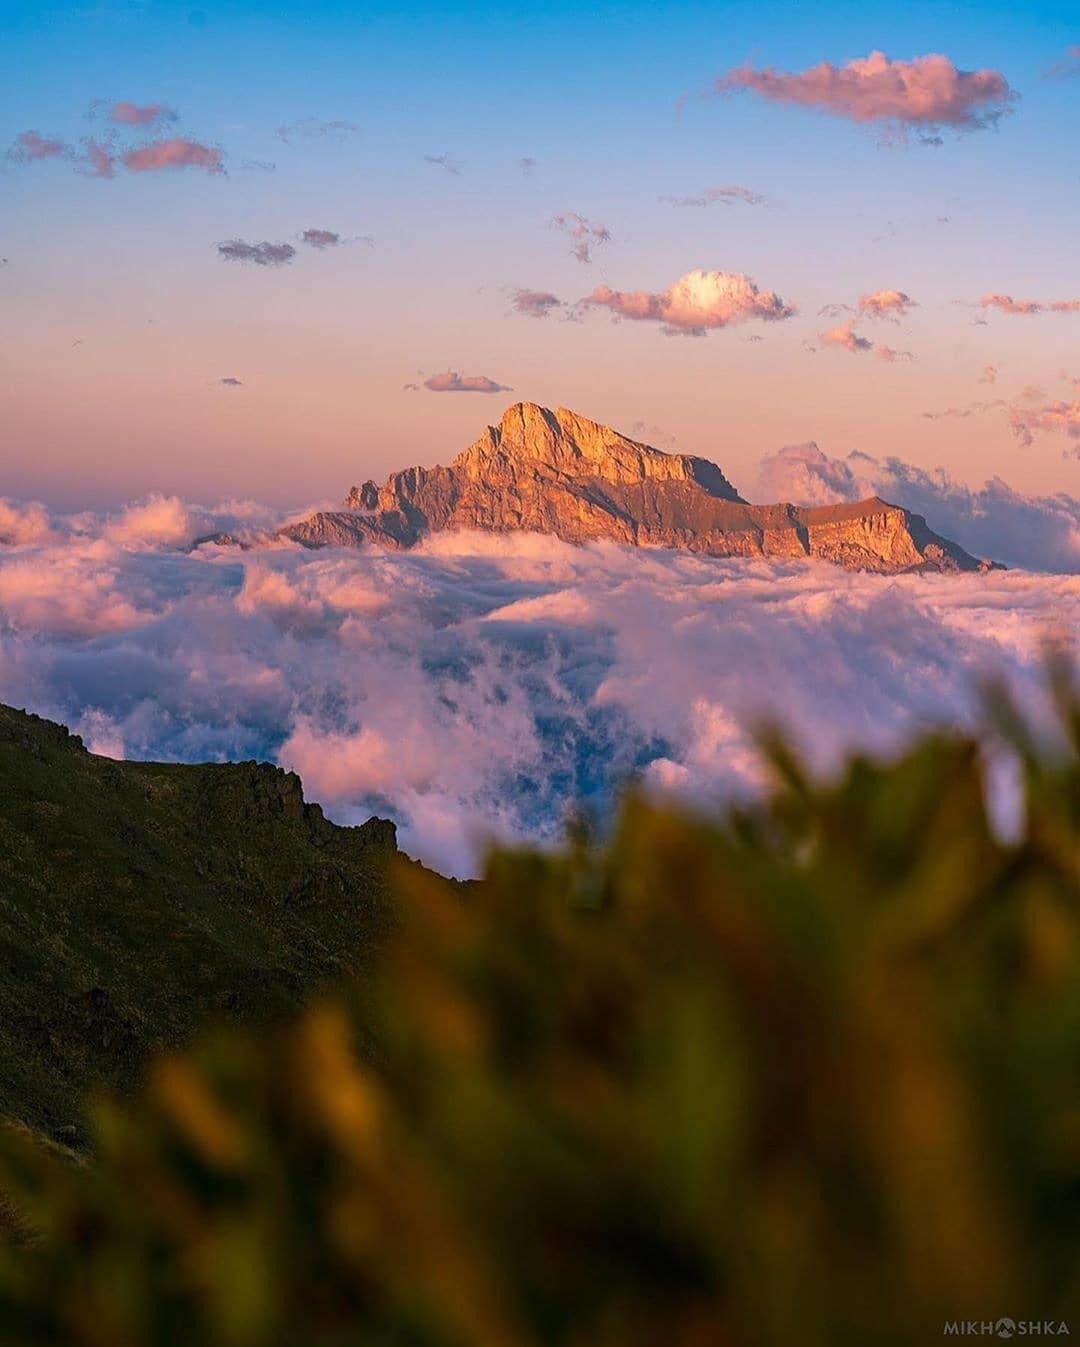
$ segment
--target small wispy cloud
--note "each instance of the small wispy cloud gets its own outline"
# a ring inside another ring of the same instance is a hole
[[[88,139],[83,142],[84,154],[81,163],[83,170],[90,176],[105,179],[112,179],[115,175],[115,159],[112,151],[105,145],[93,139]]]
[[[222,377],[219,381],[220,384],[227,387],[243,387],[243,381],[234,377]]]
[[[532,175],[538,165],[538,161],[534,158],[530,156],[525,156],[518,159],[517,164],[523,175],[528,176]]]
[[[963,406],[951,406],[938,411],[923,411],[921,414],[924,419],[935,421],[939,420],[966,419],[1007,405],[1004,399],[994,399],[992,400],[978,400]]]
[[[1062,80],[1080,77],[1080,45],[1074,45],[1067,48],[1061,58],[1046,68],[1044,78],[1055,80]]]
[[[490,394],[511,391],[509,387],[501,384],[485,375],[466,375],[449,370],[430,377],[424,381],[424,388],[433,392],[466,392]]]
[[[71,152],[70,146],[59,138],[44,136],[37,131],[31,129],[19,133],[8,151],[8,158],[15,162],[24,164],[44,160],[69,156]]]
[[[742,186],[734,185],[708,187],[701,195],[691,196],[662,195],[657,199],[662,203],[683,208],[703,208],[715,204],[731,205],[741,203],[753,206],[764,206],[768,204],[767,199],[761,194]]]
[[[1027,447],[1032,445],[1036,437],[1041,434],[1054,434],[1066,437],[1071,443],[1070,454],[1080,459],[1080,398],[1067,399],[1056,399],[1039,402],[1033,400],[1033,406],[1012,406],[1009,417],[1010,428],[1020,443]]]
[[[178,112],[166,103],[153,103],[145,105],[138,105],[129,101],[119,101],[108,106],[107,116],[110,121],[118,125],[149,128],[156,128],[178,120]]]
[[[296,255],[296,248],[286,242],[274,243],[266,241],[251,243],[238,238],[217,244],[217,252],[223,259],[267,267],[278,267],[291,263]]]
[[[893,363],[897,361],[914,359],[912,353],[895,349],[884,344],[876,344],[871,340],[854,331],[854,321],[850,321],[821,333],[819,339],[822,346],[845,350],[854,354],[874,353],[875,358],[884,363]]]
[[[610,242],[612,237],[611,233],[606,225],[592,221],[577,212],[566,212],[552,217],[551,225],[567,235],[571,241],[571,253],[580,263],[587,264],[592,262],[592,247]]]
[[[518,289],[513,292],[512,299],[512,304],[515,311],[526,316],[537,318],[547,317],[552,310],[561,307],[561,302],[554,293],[525,289]]]
[[[448,173],[454,176],[461,176],[465,165],[447,152],[439,155],[427,154],[423,155],[424,162],[441,168]]]
[[[342,237],[339,233],[330,230],[317,228],[310,228],[303,231],[301,241],[305,244],[316,249],[321,250],[338,246],[343,242]]]
[[[287,144],[300,140],[326,139],[343,140],[360,131],[361,127],[355,122],[343,119],[325,120],[313,117],[305,117],[280,126],[275,131],[275,137]]]

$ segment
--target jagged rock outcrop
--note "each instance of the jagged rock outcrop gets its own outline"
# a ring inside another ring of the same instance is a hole
[[[789,504],[751,505],[742,498],[716,465],[700,457],[664,453],[569,411],[518,402],[447,466],[408,469],[391,475],[382,487],[370,481],[353,488],[340,511],[319,512],[280,531],[282,535],[309,546],[353,546],[412,547],[428,533],[450,529],[543,532],[577,544],[605,538],[628,545],[677,548],[721,557],[789,556],[820,557],[850,569],[880,572],[980,570],[990,566],[933,532],[922,517],[875,497],[858,503],[805,508]]]

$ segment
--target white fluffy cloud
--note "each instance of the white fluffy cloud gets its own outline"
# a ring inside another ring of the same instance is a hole
[[[778,321],[791,317],[796,311],[772,291],[761,291],[749,276],[740,273],[696,269],[687,273],[662,292],[618,291],[602,284],[580,303],[585,306],[606,308],[620,318],[661,323],[667,331],[695,335],[752,319]]]
[[[754,787],[759,775],[749,730],[763,719],[780,720],[796,735],[815,764],[827,770],[851,744],[886,753],[924,722],[964,723],[973,715],[975,682],[982,670],[1001,669],[1023,693],[1035,687],[1039,642],[1046,629],[1080,630],[1080,586],[1075,578],[1008,572],[981,576],[888,578],[847,574],[824,564],[723,560],[605,545],[577,548],[539,536],[443,535],[413,553],[310,551],[296,547],[187,550],[160,542],[181,532],[174,508],[152,503],[111,521],[49,522],[46,534],[0,550],[0,699],[66,721],[99,753],[181,760],[268,757],[302,773],[307,791],[338,821],[357,822],[375,812],[397,818],[406,848],[441,868],[468,874],[485,839],[557,836],[569,808],[580,801],[602,812],[628,777],[705,802]]]

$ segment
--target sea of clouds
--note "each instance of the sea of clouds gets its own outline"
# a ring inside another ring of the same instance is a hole
[[[1006,677],[1023,700],[1039,706],[1042,641],[1080,632],[1080,504],[1064,496],[1037,501],[991,487],[981,495],[937,478],[937,498],[924,507],[934,526],[982,554],[980,522],[995,511],[1009,548],[1004,559],[1043,568],[976,575],[879,577],[847,573],[820,562],[727,560],[602,544],[580,548],[535,535],[442,534],[413,552],[311,550],[266,541],[248,551],[190,543],[215,528],[259,530],[274,522],[273,513],[247,503],[203,511],[157,496],[111,515],[56,516],[39,505],[0,501],[0,700],[64,721],[94,750],[107,755],[178,760],[269,758],[300,773],[307,792],[338,822],[357,822],[375,812],[397,819],[404,848],[448,872],[471,874],[488,839],[552,839],[576,805],[604,814],[628,779],[707,803],[761,787],[753,730],[765,720],[787,727],[814,766],[828,772],[851,746],[889,754],[923,724],[969,725],[979,717],[978,683],[991,672]],[[775,497],[845,492],[842,468],[861,480],[891,470],[896,500],[896,467],[828,459],[804,446],[769,459],[762,470]]]

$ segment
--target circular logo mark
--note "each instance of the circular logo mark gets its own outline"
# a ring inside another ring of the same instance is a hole
[[[1008,1339],[1014,1336],[1016,1329],[1015,1321],[1010,1318],[1002,1317],[996,1321],[995,1328],[996,1335],[1000,1338]]]

